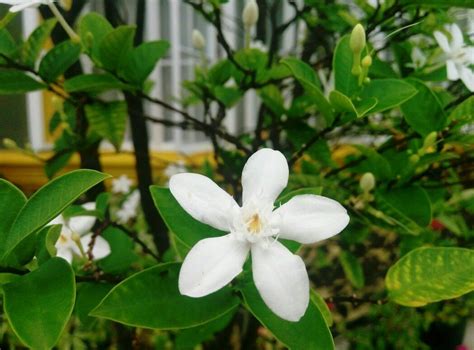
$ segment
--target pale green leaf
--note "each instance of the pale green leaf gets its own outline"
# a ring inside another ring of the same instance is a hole
[[[51,49],[44,57],[41,61],[39,68],[39,75],[46,81],[53,82],[78,60],[81,52],[81,46],[69,40],[61,43]]]
[[[127,104],[123,101],[116,101],[112,102],[89,104],[85,107],[86,116],[89,122],[90,131],[97,133],[101,137],[106,139],[112,143],[117,151],[119,150],[124,139],[127,119],[128,114],[127,109]]]
[[[40,26],[38,26],[28,38],[24,44],[22,48],[21,54],[22,62],[29,67],[35,68],[35,64],[43,48],[53,29],[57,22],[56,18],[52,18],[42,22]]]
[[[0,70],[0,94],[22,94],[28,92],[47,88],[45,87],[47,86],[43,84],[32,78],[32,77],[21,71],[13,70]]]
[[[385,279],[386,286],[389,292],[389,298],[393,301],[402,305],[416,307],[425,305],[429,303],[456,298],[474,290],[474,275],[473,271],[474,261],[474,250],[454,247],[434,247],[430,248],[419,248],[410,252],[404,256],[394,265],[389,270]]]

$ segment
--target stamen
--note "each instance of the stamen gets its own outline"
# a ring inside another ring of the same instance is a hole
[[[252,215],[250,219],[246,222],[249,233],[250,232],[255,234],[260,232],[262,224],[260,218],[258,214],[257,213],[253,215]]]

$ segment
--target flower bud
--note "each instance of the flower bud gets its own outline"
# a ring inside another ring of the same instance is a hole
[[[72,231],[71,238],[74,242],[79,243],[80,241],[80,235],[75,232],[73,232]]]
[[[70,11],[70,8],[71,10],[73,0],[60,0],[59,3],[62,8],[66,11]]]
[[[425,149],[427,149],[433,146],[436,142],[437,136],[437,132],[433,131],[425,137],[423,145],[424,150]]]
[[[414,154],[410,156],[409,159],[410,163],[414,164],[418,163],[419,159],[420,161],[420,156],[418,154]]]
[[[350,46],[351,50],[355,53],[360,53],[364,48],[366,44],[366,40],[365,31],[362,25],[361,24],[357,24],[354,28],[351,34],[350,39]]]
[[[365,56],[362,60],[361,63],[361,64],[363,68],[367,68],[371,66],[372,64],[372,59],[370,55]]]
[[[259,9],[257,4],[255,0],[248,0],[246,5],[242,13],[242,18],[245,28],[249,28],[253,26],[257,23],[259,16]]]
[[[194,48],[198,50],[202,50],[205,46],[205,39],[201,32],[199,30],[195,29],[192,32],[192,44]]]
[[[13,140],[9,138],[4,138],[3,140],[3,144],[5,148],[10,149],[17,149],[18,147],[17,143]]]
[[[368,173],[364,173],[360,180],[359,184],[361,189],[366,193],[370,192],[375,186],[375,179],[374,175],[370,172],[366,172]]]

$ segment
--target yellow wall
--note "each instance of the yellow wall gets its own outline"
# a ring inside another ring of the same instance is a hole
[[[16,151],[0,150],[0,176],[15,184],[29,194],[46,183],[48,179],[44,171],[44,163],[41,161],[30,156]],[[135,161],[132,153],[119,153],[105,152],[101,154],[100,159],[103,167],[103,171],[114,176],[125,174],[134,180],[135,176]],[[208,153],[198,153],[186,159],[180,158],[176,152],[152,152],[151,156],[151,160],[154,176],[157,177],[163,176],[163,170],[170,164],[182,159],[188,166],[198,166],[203,163],[205,159],[212,160]],[[60,173],[64,173],[78,168],[80,163],[78,155],[74,155],[69,163]],[[37,154],[43,159],[47,159],[54,153],[48,152]]]

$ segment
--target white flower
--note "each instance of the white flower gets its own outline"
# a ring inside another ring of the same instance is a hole
[[[50,4],[55,0],[0,0],[0,3],[2,3],[13,6],[10,8],[10,12],[18,12],[23,10],[27,8],[36,7],[37,7],[41,5],[46,5]]]
[[[132,218],[136,217],[138,208],[140,201],[140,194],[138,190],[134,190],[130,195],[125,201],[122,206],[116,213],[119,223],[126,223],[132,219]]]
[[[112,184],[112,192],[115,193],[127,194],[130,190],[130,188],[132,184],[132,180],[126,175],[121,175],[120,177],[113,179]]]
[[[256,49],[265,53],[269,52],[268,51],[268,47],[260,40],[255,40],[257,41],[252,41],[250,44],[250,48],[255,49]]]
[[[208,178],[199,174],[185,173],[173,176],[170,180],[170,189],[172,194],[187,213],[197,220],[228,233],[221,237],[204,239],[198,242],[187,255],[181,267],[179,278],[179,289],[182,294],[193,297],[201,297],[214,292],[231,282],[241,271],[247,256],[251,251],[253,278],[256,286],[266,305],[281,318],[291,321],[298,321],[305,313],[309,300],[309,281],[304,262],[299,256],[293,254],[276,239],[281,238],[293,240],[302,243],[313,243],[335,235],[345,228],[349,221],[346,210],[337,202],[325,197],[314,195],[299,195],[274,210],[274,203],[280,193],[287,185],[289,173],[288,163],[282,153],[269,149],[262,149],[251,156],[245,165],[242,174],[243,204],[240,208],[233,198]]]
[[[60,237],[56,243],[57,255],[71,263],[74,255],[82,255],[81,250],[78,245],[76,237],[80,237],[80,244],[85,252],[87,251],[92,238],[92,234],[90,231],[94,225],[96,218],[92,216],[76,216],[72,217],[68,220],[64,220],[64,216],[60,215],[52,220],[49,224],[61,224],[62,226]],[[110,254],[110,247],[108,243],[104,238],[97,236],[95,239],[94,246],[92,250],[92,254],[95,261],[103,258]],[[84,203],[83,208],[89,210],[95,210],[95,202]]]
[[[413,68],[416,69],[414,70],[424,67],[427,62],[427,58],[424,54],[422,50],[417,46],[414,46],[411,52],[411,58],[412,62],[406,65]]]
[[[449,80],[454,81],[461,79],[467,88],[472,92],[474,92],[474,73],[470,66],[470,65],[474,64],[474,47],[465,46],[462,33],[459,27],[455,24],[451,24],[445,28],[450,33],[450,41],[446,35],[439,31],[434,31],[434,36],[439,45],[444,52],[446,56],[447,75]]]
[[[169,178],[170,178],[174,175],[185,172],[187,171],[184,161],[180,160],[175,163],[172,163],[167,166],[164,171],[164,175]]]

